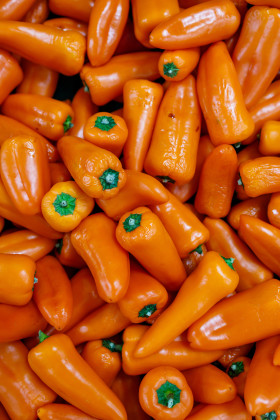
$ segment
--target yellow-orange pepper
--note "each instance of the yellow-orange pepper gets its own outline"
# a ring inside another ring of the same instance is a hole
[[[187,77],[195,68],[199,61],[200,56],[200,52],[199,48],[195,48],[191,49],[180,50],[170,51],[164,51],[161,56],[158,63],[160,76],[166,80],[171,81],[180,81]]]

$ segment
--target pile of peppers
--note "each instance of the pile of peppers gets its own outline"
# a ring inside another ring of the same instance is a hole
[[[0,420],[280,420],[280,0],[0,0]]]

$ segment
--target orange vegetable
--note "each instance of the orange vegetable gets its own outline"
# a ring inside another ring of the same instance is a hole
[[[64,31],[74,31],[72,30],[79,32],[82,36],[86,37],[88,32],[88,26],[86,23],[76,20],[68,18],[55,18],[53,19],[45,20],[44,25],[57,28]]]
[[[253,346],[253,344],[248,344],[246,345],[240,346],[232,348],[225,350],[223,354],[218,360],[219,363],[225,368],[231,363],[232,363],[234,359],[238,357],[247,356]]]
[[[55,14],[69,17],[87,22],[89,21],[90,13],[94,3],[94,0],[49,0],[49,6],[51,11]]]
[[[235,399],[229,402],[221,404],[206,405],[198,406],[195,408],[193,413],[188,416],[187,420],[215,420],[221,418],[235,420],[252,420],[252,418],[249,414],[242,400],[237,396]]]
[[[264,221],[267,221],[267,206],[270,199],[270,195],[262,195],[255,198],[251,198],[234,205],[231,209],[228,215],[227,219],[230,225],[236,230],[238,230],[240,223],[240,218],[242,214],[246,215],[256,217]]]
[[[10,54],[4,50],[0,49],[0,93],[0,105],[6,99],[8,95],[12,92],[14,88],[20,84],[23,78],[23,73],[21,68],[16,59]]]
[[[242,356],[234,359],[227,367],[226,371],[231,378],[235,385],[237,390],[237,394],[242,398],[244,399],[244,390],[251,362],[251,359],[247,357]]]
[[[272,194],[267,209],[267,215],[270,223],[274,226],[279,229],[280,227],[280,193],[274,193],[276,194]]]
[[[71,233],[65,233],[63,237],[56,242],[55,249],[55,254],[57,258],[60,262],[63,265],[76,268],[82,268],[86,266],[86,265],[84,261],[76,251],[72,244],[71,239]]]
[[[47,404],[41,407],[37,411],[37,415],[40,420],[92,420],[93,418],[84,413],[73,406],[66,404],[60,404],[54,403],[56,404]]]
[[[21,64],[24,74],[23,80],[16,90],[17,93],[37,95],[40,95],[49,97],[53,96],[57,86],[59,73],[55,71],[41,65],[32,63],[32,62],[25,60],[21,60]]]
[[[160,76],[167,80],[172,81],[180,81],[187,77],[195,68],[197,65],[200,57],[200,53],[199,48],[195,48],[191,49],[170,51],[164,51],[161,56],[158,63]]]
[[[69,181],[72,179],[70,173],[64,164],[60,162],[54,162],[49,164],[50,173],[51,181],[51,186],[59,182],[64,182]]]
[[[34,4],[35,0],[17,0],[16,2],[12,0],[4,0],[1,2],[0,9],[0,21],[5,20],[21,20],[32,5]]]
[[[73,99],[72,103],[72,107],[74,114],[73,123],[73,127],[69,131],[69,135],[79,137],[84,139],[84,129],[88,119],[99,110],[97,107],[91,100],[89,92],[84,89],[86,88],[80,88],[76,93]]]
[[[280,191],[280,174],[279,170],[280,166],[280,158],[278,157],[266,156],[247,161],[242,163],[239,168],[240,172],[240,183],[242,182],[245,191],[248,196],[252,197],[256,197],[260,195],[272,193]]]
[[[24,17],[24,21],[32,23],[36,23],[39,24],[44,22],[47,18],[49,14],[48,1],[46,0],[35,0],[35,1],[28,11]]]
[[[279,155],[280,153],[280,146],[279,148],[280,141],[280,122],[278,121],[267,121],[263,126],[261,132],[260,140],[259,145],[259,149],[262,154],[265,155],[271,156],[272,155]]]
[[[192,272],[193,272],[204,257],[207,252],[207,247],[203,244],[194,249],[192,252],[190,252],[188,256],[182,260],[186,271],[188,277]]]

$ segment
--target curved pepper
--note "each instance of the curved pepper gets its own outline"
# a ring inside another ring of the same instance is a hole
[[[262,195],[255,198],[251,198],[243,201],[234,205],[231,209],[227,217],[227,220],[232,227],[236,230],[240,229],[239,228],[241,215],[246,215],[256,217],[264,221],[267,221],[267,206],[270,199],[270,195]]]
[[[200,245],[192,251],[189,254],[186,258],[182,259],[187,275],[188,276],[193,272],[204,257],[207,252],[207,247],[203,244],[201,245]]]
[[[37,415],[40,420],[66,420],[64,419],[71,420],[93,420],[93,418],[71,405],[65,404],[60,404],[57,403],[53,404],[47,404],[41,407],[37,411]]]
[[[195,271],[191,273],[187,279],[183,284],[174,300],[162,314],[158,318],[141,339],[134,353],[136,357],[147,357],[167,345],[197,320],[201,318],[211,308],[218,302],[236,289],[239,279],[238,275],[223,259],[220,255],[213,251],[207,252]]]
[[[14,89],[17,86],[22,82],[23,78],[23,72],[20,66],[15,58],[5,50],[0,49],[0,105]]]
[[[240,172],[240,177],[243,184],[246,194],[251,197],[256,197],[260,195],[266,194],[273,193],[280,191],[280,157],[266,156],[247,161],[242,163],[239,168]]]
[[[87,36],[88,30],[88,26],[86,23],[76,20],[63,17],[65,18],[57,18],[46,20],[44,23],[44,25],[57,28],[62,30],[65,31],[71,31],[73,30],[78,32],[85,37]]]
[[[160,56],[160,52],[136,52],[134,53],[124,54],[113,57],[109,62],[102,66],[95,68],[88,64],[83,67],[80,74],[82,81],[88,86],[92,100],[98,106],[106,104],[117,97],[122,94],[124,85],[128,80],[135,79],[143,79],[154,80],[159,77],[158,68],[158,60]],[[114,78],[112,78],[112,73],[114,74]]]
[[[8,96],[2,106],[2,113],[23,123],[35,130],[40,134],[52,140],[57,140],[63,136],[72,126],[73,111],[71,107],[64,102],[44,96],[29,94],[19,93]]]
[[[182,81],[171,83],[166,92],[159,108],[151,143],[144,165],[145,171],[151,175],[165,178],[169,178],[179,184],[183,184],[191,180],[195,172],[197,152],[200,134],[201,122],[201,114],[196,91],[196,83],[194,77],[191,75]]]
[[[275,155],[279,155],[280,153],[280,149],[279,145],[280,141],[280,122],[278,121],[267,121],[263,126],[261,132],[260,140],[259,145],[259,151],[260,151],[262,155],[269,155],[267,156]]]
[[[267,210],[267,214],[270,224],[271,224],[277,228],[279,229],[280,227],[280,193],[275,193],[274,195],[273,193],[268,204]]]
[[[86,266],[86,264],[84,261],[76,251],[72,244],[71,239],[71,233],[66,233],[63,237],[56,242],[55,249],[55,254],[61,264],[70,267],[78,268],[82,268]]]
[[[57,334],[46,339],[28,353],[28,361],[33,371],[49,386],[68,402],[93,417],[97,417],[102,420],[126,420],[127,418],[125,410],[122,404],[112,391],[108,387],[89,366],[78,353],[69,337],[63,334]],[[55,367],[55,375],[52,373]]]
[[[64,136],[58,142],[58,150],[67,168],[80,188],[89,196],[95,198],[100,198],[109,199],[116,195],[124,187],[126,180],[126,174],[122,167],[121,163],[115,155],[108,151],[76,137],[70,136]]]
[[[84,260],[91,271],[95,279],[99,296],[107,302],[116,302],[124,296],[127,290],[129,283],[130,266],[128,253],[120,246],[115,237],[116,224],[103,213],[98,213],[88,217],[71,233],[71,242],[78,253]]]
[[[216,420],[220,418],[235,420],[252,420],[252,416],[248,412],[242,400],[238,396],[233,400],[223,404],[218,404],[197,406],[194,413],[188,416],[187,420]]]
[[[19,136],[7,140],[1,145],[0,160],[0,168],[2,180],[9,195],[14,205],[21,214],[28,215],[35,215],[40,212],[41,204],[41,200],[50,187],[50,174],[46,149],[40,140],[26,136]]]
[[[83,66],[86,47],[85,38],[80,34],[73,31],[69,32],[65,32],[58,29],[39,24],[13,21],[0,22],[0,43],[2,47],[21,56],[22,57],[35,63],[48,67],[65,75],[70,76],[78,73]]]
[[[254,132],[254,123],[252,117],[246,108],[241,88],[233,62],[223,41],[210,46],[201,58],[198,69],[197,86],[199,100],[211,140],[214,145],[229,144],[237,143],[246,139]],[[210,4],[208,0],[205,5]],[[216,18],[215,22],[219,21]]]
[[[73,99],[71,104],[74,114],[73,123],[73,127],[69,131],[69,135],[79,137],[84,139],[84,130],[87,120],[94,114],[98,111],[97,107],[91,100],[89,92],[84,89],[86,88],[80,88],[76,93]]]
[[[190,7],[184,10],[160,24],[151,32],[149,40],[151,45],[158,48],[174,50],[178,49],[191,48],[209,44],[215,42],[231,37],[238,29],[240,22],[240,16],[232,1],[226,0],[212,0]],[[220,63],[216,61],[216,66]]]
[[[255,342],[280,333],[280,327],[278,321],[280,310],[280,288],[279,281],[272,279],[259,284],[250,289],[238,293],[219,302],[189,328],[187,336],[191,346],[196,349],[213,350],[224,349]]]
[[[237,394],[242,398],[244,399],[244,390],[249,370],[250,369],[251,359],[247,357],[242,356],[236,358],[228,364],[226,371],[227,373],[231,378],[235,385],[237,390]]]
[[[177,290],[185,279],[186,275],[185,270],[175,246],[171,238],[159,218],[149,209],[145,207],[137,207],[134,211],[126,213],[122,216],[116,230],[116,237],[121,246],[133,255],[147,271],[164,285],[167,290]]]
[[[54,14],[59,15],[65,16],[87,22],[89,21],[90,15],[91,10],[94,4],[94,0],[49,0],[49,5],[50,9]]]
[[[22,19],[26,13],[30,8],[34,4],[35,0],[17,0],[16,2],[13,0],[4,0],[1,2],[0,11],[0,21],[5,20],[13,20],[17,21]]]
[[[139,399],[142,409],[156,420],[164,420],[169,419],[184,420],[188,415],[190,413],[193,406],[193,397],[192,392],[183,374],[175,368],[168,366],[164,366],[152,369],[146,374],[141,383],[139,389]]]
[[[48,2],[47,0],[35,0],[35,1],[28,11],[24,17],[24,21],[26,22],[35,23],[39,24],[44,22],[48,17],[49,13]]]
[[[72,178],[70,173],[66,167],[62,162],[52,162],[54,163],[49,163],[50,174],[51,180],[51,186],[59,182],[63,182],[70,181]]]
[[[253,344],[249,344],[245,345],[231,348],[224,351],[223,355],[218,359],[218,362],[225,368],[231,363],[232,363],[234,359],[238,357],[247,356],[253,346]]]
[[[163,90],[162,85],[141,79],[139,80],[131,80],[125,83],[123,91],[123,102],[124,100],[123,116],[126,122],[128,129],[128,137],[123,150],[124,158],[123,156],[125,168],[139,171],[143,171],[144,162],[149,146],[158,110],[163,94]]]
[[[31,62],[27,60],[21,60],[21,65],[24,73],[24,77],[22,81],[16,90],[17,93],[37,95],[52,97],[54,94],[57,86],[59,74],[55,71],[48,68]]]
[[[158,63],[160,75],[166,80],[174,82],[175,81],[180,81],[187,77],[195,68],[199,61],[200,56],[200,52],[199,48],[193,48],[191,49],[180,50],[170,51],[164,51],[161,56]]]

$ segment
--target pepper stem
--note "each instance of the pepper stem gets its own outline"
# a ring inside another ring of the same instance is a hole
[[[98,116],[96,119],[94,127],[96,127],[102,130],[103,131],[110,131],[115,125],[116,127],[116,123],[113,117],[104,115],[105,116]]]
[[[191,252],[191,253],[196,252],[201,255],[203,254],[202,244],[197,247],[192,251]]]
[[[40,344],[41,343],[48,338],[49,338],[49,335],[46,334],[40,330],[39,331],[38,335],[39,339]]]
[[[222,256],[221,256],[223,259],[232,270],[234,270],[233,264],[235,259],[233,258],[226,258]]]
[[[131,232],[133,231],[140,226],[141,222],[142,214],[130,214],[125,220],[123,223],[123,226],[126,232]]]
[[[58,254],[61,254],[61,252],[63,245],[63,238],[60,239],[56,242],[55,247],[57,250]]]
[[[174,384],[167,381],[156,390],[158,399],[158,403],[169,408],[173,408],[176,404],[180,402],[180,397],[181,389],[180,389]]]
[[[163,71],[164,75],[168,77],[173,78],[176,76],[179,71],[179,68],[172,62],[170,62],[163,65]]]
[[[73,215],[76,205],[76,198],[66,193],[62,192],[61,194],[58,194],[54,202],[52,203],[54,207],[56,212],[61,216]]]
[[[172,183],[174,184],[175,182],[176,181],[171,178],[167,176],[157,176],[158,179],[164,184],[168,183]]]
[[[75,125],[71,122],[72,120],[72,118],[69,114],[63,124],[64,132],[65,133]]]
[[[147,318],[151,316],[157,309],[157,305],[155,304],[150,304],[145,306],[139,311],[138,316],[138,317],[145,318]]]
[[[117,344],[112,341],[108,339],[103,339],[102,342],[102,346],[108,349],[112,352],[117,352],[121,353],[122,349],[122,345],[121,344]]]
[[[261,420],[276,420],[277,418],[278,417],[276,412],[275,411],[271,411],[271,412],[266,413],[262,415],[261,416]]]
[[[241,361],[237,361],[239,362],[233,362],[228,371],[228,375],[232,378],[233,378],[244,372],[244,363]]]
[[[103,173],[99,178],[100,182],[102,186],[103,190],[112,189],[117,187],[119,178],[119,172],[109,168],[110,169],[105,170]]]
[[[239,178],[237,182],[238,185],[243,187],[244,190],[244,185],[241,177],[239,173]]]

